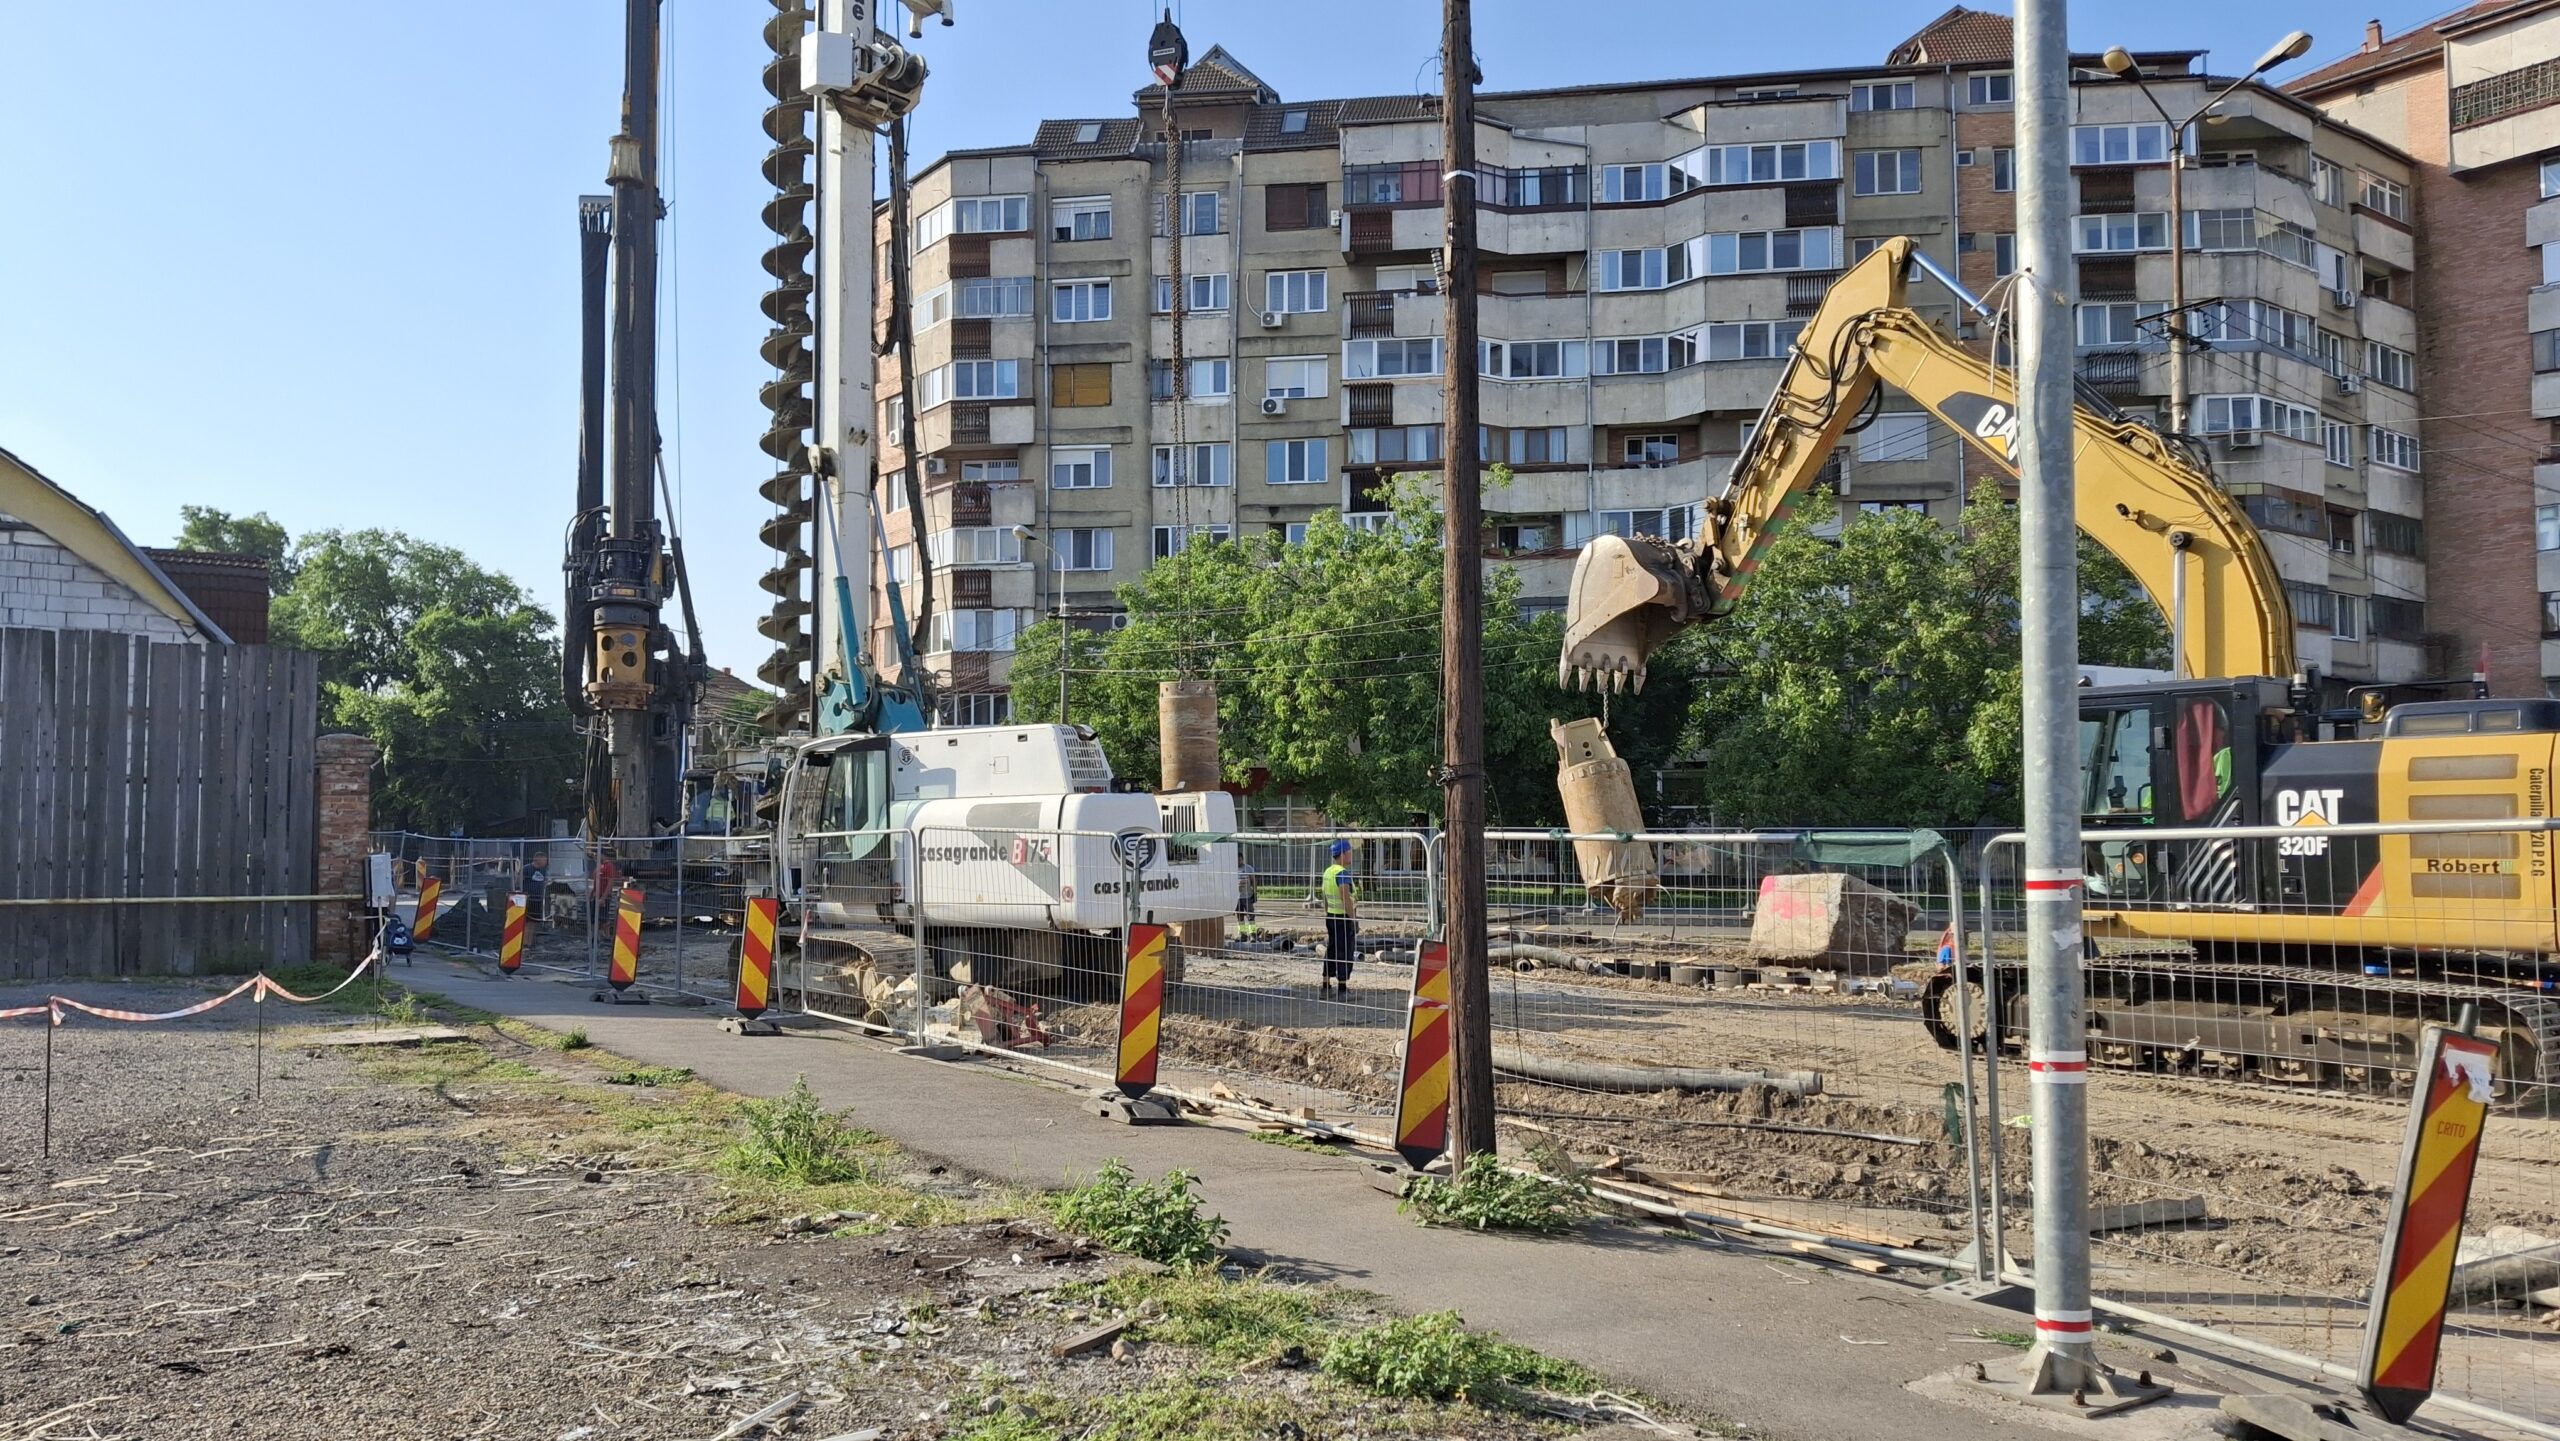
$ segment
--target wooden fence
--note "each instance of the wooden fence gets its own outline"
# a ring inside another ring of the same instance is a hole
[[[0,979],[245,971],[306,960],[311,952],[313,907],[307,902],[131,904],[132,898],[302,896],[313,892],[317,657],[276,647],[160,644],[117,633],[0,628],[0,899],[55,902],[32,906],[0,904]]]

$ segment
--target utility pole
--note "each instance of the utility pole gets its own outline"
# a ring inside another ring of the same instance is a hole
[[[610,529],[598,559],[592,610],[596,651],[590,695],[606,715],[613,795],[613,835],[647,838],[652,832],[653,735],[651,655],[656,646],[661,600],[658,563],[662,543],[652,489],[658,442],[655,412],[658,171],[659,0],[626,0],[624,123],[612,142],[607,176],[612,192],[613,303]]]
[[[2019,213],[2019,447],[2027,918],[2036,1338],[2019,1379],[2029,1399],[2054,1406],[2104,1409],[2146,1398],[2100,1365],[2095,1354],[2087,1218],[2088,1165],[2077,700],[2078,575],[2074,488],[2072,192],[2068,156],[2070,67],[2063,0],[2021,0],[2017,10]]]
[[[1445,297],[1443,666],[1442,677],[1448,955],[1453,1033],[1452,1161],[1462,1167],[1471,1155],[1496,1150],[1484,858],[1485,803],[1480,454],[1478,446],[1479,360],[1477,334],[1474,91],[1476,79],[1471,36],[1471,0],[1444,0],[1443,207],[1446,236]]]

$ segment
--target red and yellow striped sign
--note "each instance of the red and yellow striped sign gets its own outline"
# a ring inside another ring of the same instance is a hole
[[[619,905],[608,974],[608,982],[617,992],[635,984],[640,947],[643,892],[639,887],[625,887],[619,893]]]
[[[1157,1082],[1168,926],[1134,922],[1128,926],[1124,962],[1119,1041],[1115,1081],[1120,1092],[1133,1099],[1143,1097]]]
[[[772,974],[779,906],[778,898],[766,897],[748,899],[738,973],[735,1006],[740,1015],[753,1019],[769,1007],[772,996]]]
[[[2374,1290],[2360,1372],[2360,1385],[2374,1408],[2394,1424],[2406,1422],[2434,1388],[2444,1312],[2496,1066],[2495,1042],[2431,1026],[2422,1045],[2410,1125]]]
[[[435,926],[442,887],[441,881],[432,874],[422,874],[417,905],[411,929],[412,942],[423,943],[430,939]]]
[[[1395,1125],[1396,1150],[1409,1166],[1418,1170],[1443,1153],[1447,1145],[1452,1071],[1448,958],[1445,940],[1422,941],[1417,956],[1409,1009],[1408,1030]]]
[[[509,893],[499,952],[499,965],[502,971],[513,973],[521,966],[527,914],[527,896],[522,893]]]

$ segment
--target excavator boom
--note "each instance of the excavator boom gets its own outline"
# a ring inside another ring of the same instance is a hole
[[[1767,553],[1881,383],[1896,387],[2013,475],[2017,417],[2012,376],[1937,330],[1906,303],[1907,273],[1919,257],[1909,238],[1894,238],[1840,277],[1800,334],[1775,393],[1733,467],[1725,493],[1707,501],[1699,538],[1684,542],[1602,535],[1583,549],[1571,581],[1559,683],[1569,688],[1641,690],[1652,653],[1682,628],[1729,612],[1747,591]],[[2294,663],[2292,618],[2273,561],[2255,527],[2197,459],[2147,426],[2084,402],[2075,407],[2076,512],[2079,527],[2122,563],[2170,618],[2185,675],[2290,677]],[[1978,309],[1978,302],[1950,283],[1958,299]]]

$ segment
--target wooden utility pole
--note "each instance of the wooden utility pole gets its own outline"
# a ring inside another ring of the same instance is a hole
[[[1473,106],[1476,79],[1472,48],[1470,0],[1444,0],[1443,199],[1447,251],[1443,288],[1446,316],[1444,416],[1443,769],[1446,827],[1446,934],[1451,985],[1453,1089],[1452,1160],[1461,1167],[1472,1154],[1496,1149],[1484,857],[1485,804],[1481,514],[1476,267],[1476,186]]]

